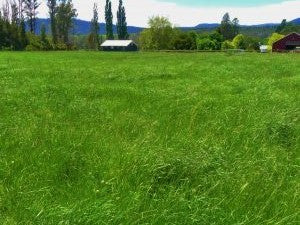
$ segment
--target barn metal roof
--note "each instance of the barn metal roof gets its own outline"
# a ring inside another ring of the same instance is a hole
[[[101,44],[101,47],[126,47],[130,45],[131,43],[135,43],[131,40],[106,40],[105,42]]]

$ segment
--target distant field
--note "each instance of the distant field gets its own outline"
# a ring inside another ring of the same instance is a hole
[[[259,224],[296,225],[300,224],[299,122],[300,108],[300,54],[245,54],[229,55],[221,53],[112,53],[80,52],[18,53],[0,52],[0,224],[8,225],[51,224],[55,225],[116,224],[132,225],[136,224],[221,225],[254,225]]]

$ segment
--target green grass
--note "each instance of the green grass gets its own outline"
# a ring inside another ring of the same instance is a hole
[[[300,224],[300,208],[299,193],[300,189],[299,158],[300,54],[245,54],[229,55],[218,53],[185,54],[173,53],[107,53],[85,52],[14,53],[2,52],[0,56],[0,224],[7,225],[51,224],[58,225],[97,224],[170,224],[239,225],[274,224],[279,225]]]

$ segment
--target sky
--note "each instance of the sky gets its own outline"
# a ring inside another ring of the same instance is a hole
[[[229,12],[232,18],[236,17],[239,18],[241,24],[246,25],[279,22],[283,19],[291,20],[300,17],[300,0],[123,0],[126,9],[128,26],[129,25],[146,27],[148,19],[152,16],[158,15],[168,17],[173,24],[177,26],[194,26],[200,23],[218,23],[226,12]],[[90,20],[92,16],[92,8],[94,2],[98,3],[100,14],[100,19],[102,23],[104,20],[104,10],[105,0],[73,0],[74,4],[78,11],[78,18],[86,20]],[[47,17],[46,0],[39,0],[43,2],[39,10],[39,17],[43,18]],[[119,0],[112,0],[114,14],[115,16]],[[0,0],[0,3],[6,1],[4,0]]]

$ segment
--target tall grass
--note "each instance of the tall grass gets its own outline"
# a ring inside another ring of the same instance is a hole
[[[0,56],[0,224],[10,225],[19,224],[126,224],[130,225],[139,224],[275,224],[280,225],[299,224],[299,138],[300,132],[299,121],[300,55],[286,54],[274,54],[270,55],[250,54],[228,55],[221,53],[183,54],[175,53],[94,53],[90,52],[48,53],[12,53],[2,52]]]

